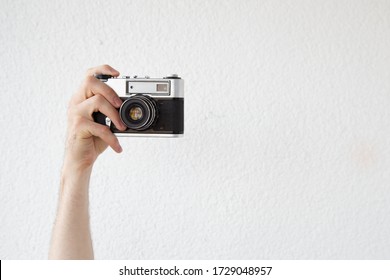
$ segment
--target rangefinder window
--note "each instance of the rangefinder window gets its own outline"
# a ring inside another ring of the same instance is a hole
[[[167,92],[167,84],[157,84],[157,91],[160,92]]]

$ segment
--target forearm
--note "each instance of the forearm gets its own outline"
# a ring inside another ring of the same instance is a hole
[[[65,163],[62,173],[57,215],[53,231],[49,254],[49,259],[93,259],[93,251],[90,231],[89,214],[89,183],[92,167],[81,169],[73,167],[69,164]]]

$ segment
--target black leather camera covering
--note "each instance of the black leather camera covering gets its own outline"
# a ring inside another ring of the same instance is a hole
[[[128,129],[125,131],[121,131],[116,128],[112,122],[110,129],[115,133],[119,133],[150,134],[183,134],[184,130],[184,98],[172,98],[168,99],[164,98],[153,98],[156,103],[158,115],[156,121],[148,129],[139,131],[139,130]],[[101,124],[106,125],[105,121],[106,117],[103,113],[98,112],[93,114],[94,121]],[[128,98],[121,98],[122,100],[126,100]]]

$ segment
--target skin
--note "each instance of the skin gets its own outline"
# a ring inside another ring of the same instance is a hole
[[[123,152],[117,138],[108,127],[94,122],[92,116],[93,112],[99,111],[108,116],[120,130],[126,130],[125,125],[121,122],[117,108],[121,106],[122,102],[114,91],[104,83],[94,77],[95,74],[107,74],[118,77],[119,72],[108,65],[102,65],[88,70],[80,88],[72,97],[69,104],[67,136],[64,162],[61,174],[61,182],[56,220],[53,228],[49,254],[49,259],[94,259],[90,229],[89,212],[89,182],[93,164],[101,153],[109,146],[117,153]]]

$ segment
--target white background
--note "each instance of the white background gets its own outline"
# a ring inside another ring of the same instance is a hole
[[[180,139],[119,139],[125,151],[119,155],[109,150],[99,158],[94,168],[90,191],[92,232],[96,257],[102,259],[345,259],[390,258],[390,1],[85,1],[1,1],[0,18],[0,126],[1,130],[0,145],[0,259],[45,259],[47,255],[52,225],[54,221],[65,137],[67,102],[80,84],[86,69],[107,62],[123,74],[160,76],[178,72],[185,80],[185,137]]]

